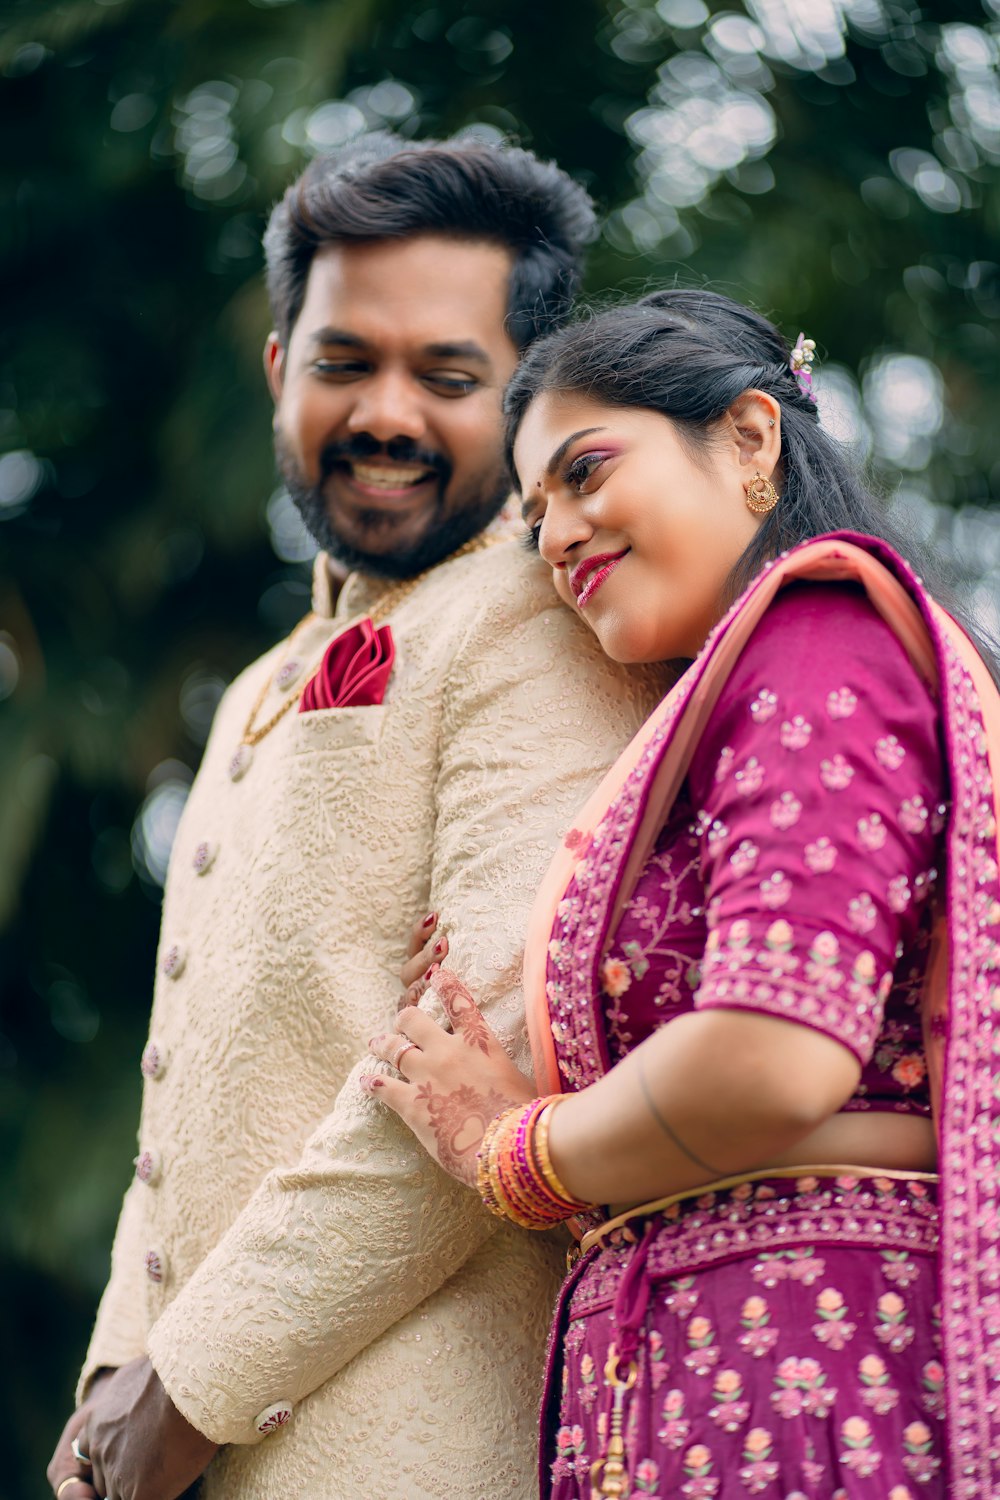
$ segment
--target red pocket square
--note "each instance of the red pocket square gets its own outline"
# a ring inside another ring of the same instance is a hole
[[[304,688],[298,711],[305,712],[329,708],[375,706],[382,702],[395,657],[395,649],[390,627],[386,625],[376,630],[371,619],[367,618],[339,636],[329,646],[318,671]]]

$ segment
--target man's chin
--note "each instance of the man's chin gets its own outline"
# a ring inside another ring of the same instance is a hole
[[[383,509],[353,510],[349,517],[341,514],[338,505],[314,490],[305,491],[288,484],[289,491],[316,543],[345,567],[393,579],[412,577],[445,559],[484,529],[498,512],[506,496],[506,485],[487,501],[463,506],[450,515],[443,514],[440,496],[421,513],[397,515]]]

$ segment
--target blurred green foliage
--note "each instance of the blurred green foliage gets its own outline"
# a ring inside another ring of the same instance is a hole
[[[0,1340],[11,1364],[1,1497],[45,1496],[44,1463],[70,1403],[132,1149],[162,871],[172,828],[223,684],[305,610],[306,552],[273,487],[269,414],[258,358],[268,324],[258,241],[268,208],[308,155],[381,123],[412,135],[505,132],[564,164],[591,188],[610,218],[591,260],[590,290],[633,289],[669,277],[710,281],[774,313],[791,337],[804,327],[826,358],[826,407],[898,493],[915,529],[952,558],[988,610],[1000,579],[1000,531],[990,507],[1000,456],[998,397],[1000,87],[997,71],[1000,0],[728,0],[437,0],[8,0],[0,42],[0,252],[6,301],[0,350],[0,1108]]]

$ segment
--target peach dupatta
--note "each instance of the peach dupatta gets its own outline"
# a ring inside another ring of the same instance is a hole
[[[686,775],[694,750],[731,669],[779,589],[796,581],[851,581],[862,586],[940,702],[945,754],[951,783],[946,880],[923,995],[924,1034],[941,1174],[940,1264],[951,1493],[960,1500],[993,1500],[1000,1492],[1000,1031],[1000,852],[997,830],[1000,801],[1000,694],[971,642],[890,548],[873,538],[840,533],[806,542],[765,569],[715,629],[700,656],[657,708],[584,806],[546,873],[530,917],[524,971],[529,1033],[540,1093],[562,1091],[547,998],[547,953],[560,902],[573,879],[580,857],[626,794],[636,810],[621,845],[588,964],[603,953]]]

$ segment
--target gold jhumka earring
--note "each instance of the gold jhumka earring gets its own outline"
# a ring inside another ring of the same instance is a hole
[[[778,504],[780,497],[778,492],[770,479],[757,472],[749,485],[745,487],[746,491],[746,502],[748,507],[754,514],[763,516],[769,514]]]

